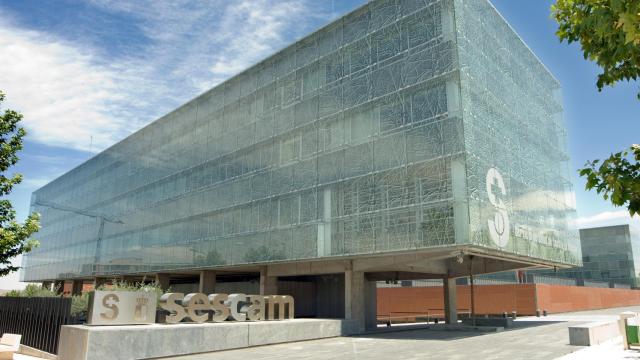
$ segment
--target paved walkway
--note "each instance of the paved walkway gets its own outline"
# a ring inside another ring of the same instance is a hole
[[[413,359],[481,359],[485,360],[500,359],[523,359],[530,360],[555,359],[577,351],[583,348],[569,345],[568,328],[571,324],[615,318],[621,311],[631,311],[640,312],[640,306],[636,307],[611,309],[549,316],[545,318],[522,318],[517,321],[514,329],[498,333],[489,333],[431,330],[426,329],[347,337],[333,338],[258,347],[170,358],[178,360],[226,360],[247,359],[266,360],[305,359],[382,359],[388,360]],[[626,353],[622,352],[620,359],[635,359],[634,355],[639,353],[634,351]],[[572,360],[585,358],[592,349],[587,349],[577,357],[567,358],[562,360]],[[604,357],[594,357],[594,359],[611,359],[613,354],[610,349]]]
[[[622,344],[612,344],[610,345],[604,345],[585,348],[559,358],[555,360],[631,360],[636,360],[640,359],[640,350],[635,349],[629,350],[623,350]]]

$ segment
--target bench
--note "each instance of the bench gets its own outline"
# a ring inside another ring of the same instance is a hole
[[[15,334],[11,334],[5,333],[0,339],[0,359],[13,359],[14,353],[18,352],[20,345],[21,335]]]

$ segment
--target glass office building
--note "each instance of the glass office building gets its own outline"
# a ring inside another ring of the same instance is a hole
[[[574,210],[559,84],[487,0],[374,0],[208,91],[99,154],[33,193],[32,208],[42,214],[41,246],[24,257],[22,281],[35,281],[178,271],[193,269],[232,269],[247,265],[365,257],[448,249],[531,265],[567,266],[580,264],[578,233],[570,227]]]
[[[575,271],[577,277],[589,280],[603,281],[622,284],[627,284],[635,288],[640,285],[638,281],[640,268],[640,235],[633,232],[629,225],[618,225],[603,227],[580,229],[580,235],[583,260],[583,266]]]

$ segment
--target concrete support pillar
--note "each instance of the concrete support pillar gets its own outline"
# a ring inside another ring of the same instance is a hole
[[[199,277],[199,292],[206,294],[211,294],[215,293],[216,281],[216,272],[209,270],[201,270]]]
[[[169,290],[170,284],[170,278],[169,274],[162,273],[158,273],[155,280],[160,286],[160,288],[164,291],[165,291]]]
[[[456,280],[453,278],[443,277],[444,293],[444,307],[445,323],[450,324],[456,324],[458,319],[457,316],[457,291]]]
[[[377,286],[375,281],[366,281],[365,277],[365,329],[376,329],[377,325]]]
[[[263,267],[260,272],[260,295],[278,295],[277,277],[268,275],[267,267]]]
[[[376,306],[377,292],[375,282],[367,281],[364,272],[348,270],[345,273],[345,318],[349,320],[356,320],[356,332],[363,332],[368,328],[375,328],[377,321]]]
[[[73,280],[72,285],[71,295],[73,296],[76,295],[80,295],[82,294],[83,284],[84,284],[83,280]]]

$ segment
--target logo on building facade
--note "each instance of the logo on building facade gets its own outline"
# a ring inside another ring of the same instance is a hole
[[[486,189],[490,203],[493,206],[494,214],[493,218],[488,218],[488,223],[489,233],[491,238],[495,244],[502,248],[506,246],[509,240],[510,227],[507,209],[502,197],[506,195],[506,189],[503,178],[499,171],[495,168],[490,168],[487,173],[486,178]]]

